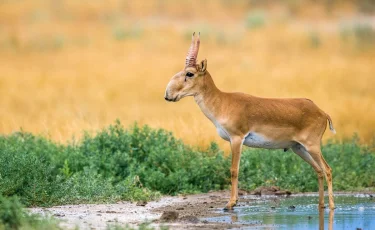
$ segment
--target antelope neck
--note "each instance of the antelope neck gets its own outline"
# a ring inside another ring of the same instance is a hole
[[[196,102],[199,106],[204,114],[211,120],[216,114],[222,105],[222,97],[224,96],[222,91],[219,90],[214,83],[214,82],[209,74],[207,73],[204,80],[204,84],[200,92],[195,95],[194,98]]]

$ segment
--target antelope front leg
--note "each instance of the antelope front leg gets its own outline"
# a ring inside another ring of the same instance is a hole
[[[236,205],[238,197],[238,177],[240,160],[242,144],[243,140],[239,137],[233,137],[235,138],[231,138],[232,162],[231,167],[230,173],[231,171],[231,185],[232,183],[231,190],[231,196],[229,201],[226,205],[224,209],[225,210],[232,210],[234,205]]]

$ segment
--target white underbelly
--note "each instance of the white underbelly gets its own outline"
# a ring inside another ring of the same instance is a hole
[[[245,145],[251,147],[257,148],[274,149],[290,148],[294,143],[291,141],[277,141],[269,139],[268,139],[260,134],[254,132],[250,132],[246,137],[243,143]]]
[[[216,126],[217,130],[217,131],[220,137],[227,141],[230,141],[230,137],[226,130],[222,127],[219,125]]]

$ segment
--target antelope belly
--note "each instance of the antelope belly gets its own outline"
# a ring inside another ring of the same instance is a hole
[[[291,141],[277,141],[269,139],[268,139],[262,135],[254,132],[250,132],[246,137],[243,143],[245,145],[251,147],[257,148],[274,149],[290,148],[293,144],[293,142]]]
[[[219,125],[217,125],[217,131],[220,137],[225,140],[228,141],[230,141],[230,138],[228,134],[225,130],[224,128],[223,128]]]

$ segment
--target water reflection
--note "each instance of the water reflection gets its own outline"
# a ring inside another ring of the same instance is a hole
[[[323,227],[325,227],[324,223],[325,219],[325,211],[324,209],[320,209],[319,212],[319,230],[324,230],[325,228]],[[328,221],[329,221],[328,224],[328,230],[332,230],[333,228],[334,211],[335,210],[330,210],[328,216],[329,216]]]
[[[319,212],[319,230],[325,230],[325,214],[325,210],[324,209],[320,209]],[[328,228],[326,228],[326,229],[331,230],[333,230],[334,214],[334,210],[330,210],[328,213]],[[239,222],[239,217],[238,213],[235,213],[230,216],[231,222],[231,223],[235,223]]]
[[[322,229],[375,229],[375,201],[369,197],[363,196],[348,196],[348,195],[335,196],[336,209],[331,211],[327,209],[318,210],[317,205],[318,197],[314,196],[296,196],[289,198],[257,198],[247,206],[241,206],[236,208],[229,216],[225,216],[209,218],[207,220],[211,222],[222,222],[238,224],[249,224],[245,229],[309,229],[313,230]],[[278,199],[277,203],[273,199]]]
[[[231,222],[233,223],[238,222],[238,216],[236,213],[235,215],[231,215]]]

